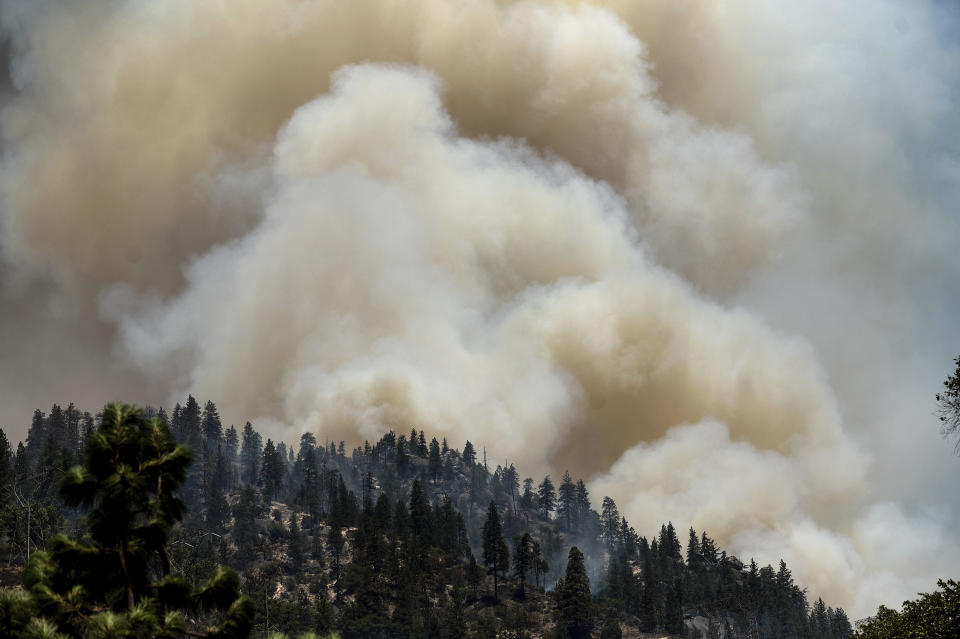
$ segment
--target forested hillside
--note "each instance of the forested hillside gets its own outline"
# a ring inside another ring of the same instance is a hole
[[[513,464],[488,461],[480,432],[474,443],[440,441],[421,429],[386,433],[380,440],[351,447],[304,432],[298,441],[282,442],[263,437],[250,423],[224,428],[215,404],[190,398],[170,411],[147,409],[139,418],[145,433],[172,434],[169,450],[152,448],[160,460],[174,454],[174,440],[190,449],[193,459],[175,482],[185,510],[170,505],[168,518],[153,524],[170,532],[157,547],[162,566],[145,562],[143,570],[184,577],[198,597],[224,576],[217,566],[228,566],[239,573],[238,590],[252,606],[254,632],[339,634],[346,639],[388,637],[640,637],[644,632],[694,637],[844,638],[852,633],[845,611],[809,599],[784,562],[762,567],[729,555],[707,535],[668,521],[656,531],[635,531],[610,498],[591,495],[584,481],[565,473],[558,477],[525,477]],[[26,558],[59,534],[102,548],[103,503],[95,501],[92,483],[67,470],[81,462],[94,469],[112,465],[96,435],[104,418],[69,407],[35,412],[26,440],[13,450],[5,435],[0,436],[0,551],[7,586],[18,585]],[[188,606],[185,629],[226,625],[228,600],[219,608]],[[71,482],[85,486],[90,495],[71,499]],[[66,542],[61,536],[52,543],[54,558]],[[109,408],[109,428],[118,429],[115,409]],[[130,585],[125,591],[131,605],[139,596]],[[125,601],[118,593],[116,605],[123,610]]]

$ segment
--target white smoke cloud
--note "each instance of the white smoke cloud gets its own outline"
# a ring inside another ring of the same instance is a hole
[[[926,177],[895,155],[900,148],[917,157],[947,113],[943,88],[957,67],[914,75],[901,95],[876,76],[872,55],[883,57],[891,84],[905,79],[918,59],[948,60],[924,38],[937,29],[926,2],[905,10],[893,3],[816,3],[814,7],[755,2],[467,2],[166,2],[4,4],[1,15],[13,40],[13,93],[0,116],[7,154],[0,177],[5,304],[17,309],[0,320],[9,333],[64,345],[28,376],[4,364],[0,379],[31,386],[70,375],[137,395],[155,383],[165,402],[188,392],[214,399],[230,419],[253,418],[287,440],[305,428],[352,440],[414,425],[458,439],[479,440],[529,472],[569,469],[593,479],[592,492],[612,495],[641,532],[667,519],[704,528],[737,553],[772,562],[784,555],[803,584],[860,617],[881,602],[893,605],[941,575],[924,553],[960,556],[943,527],[955,513],[928,515],[873,501],[902,496],[876,467],[898,464],[886,440],[935,388],[943,340],[913,341],[919,330],[911,309],[932,304],[915,283],[948,272],[939,196],[930,195]],[[923,540],[893,559],[877,526]],[[929,461],[937,444],[933,427],[922,453]],[[4,362],[29,358],[18,346]],[[111,348],[121,363],[101,365]],[[27,290],[44,301],[25,305]],[[937,475],[927,469],[916,489]]]

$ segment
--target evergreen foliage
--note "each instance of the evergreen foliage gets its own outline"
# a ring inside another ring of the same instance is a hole
[[[13,498],[10,488],[14,478],[14,456],[9,441],[5,432],[0,428],[0,506],[10,502]]]
[[[442,458],[439,444],[435,437],[430,441],[429,452],[429,463],[428,465],[430,474],[434,483],[436,482],[442,468]]]
[[[589,581],[584,563],[584,557],[580,550],[575,546],[570,549],[568,556],[568,561],[564,578],[556,585],[557,611],[558,615],[557,624],[559,631],[558,637],[565,637],[569,639],[588,639],[591,633],[593,616],[593,604]]]
[[[517,539],[514,556],[514,566],[515,576],[519,579],[520,594],[520,598],[524,599],[526,595],[526,582],[528,572],[532,569],[534,560],[533,547],[533,541],[530,533],[524,533],[521,537]]]
[[[250,422],[247,421],[243,429],[241,450],[240,454],[241,458],[241,476],[243,482],[252,485],[256,485],[260,472],[260,460],[262,452],[262,436],[254,430]]]
[[[488,507],[487,517],[483,527],[483,561],[488,571],[493,577],[494,587],[493,591],[494,599],[498,599],[499,589],[499,582],[504,573],[509,566],[509,551],[503,535],[500,518],[496,503],[491,500]]]
[[[569,531],[573,531],[573,524],[575,519],[576,501],[576,486],[573,481],[569,471],[565,471],[561,481],[558,493],[559,497],[558,513],[558,517],[562,520],[564,528]]]
[[[88,511],[89,537],[81,541],[60,535],[53,538],[46,549],[32,555],[22,577],[26,593],[16,599],[18,609],[29,612],[30,619],[9,615],[3,619],[5,635],[16,638],[54,635],[93,637],[169,637],[186,635],[190,617],[202,612],[220,611],[222,621],[205,629],[204,637],[245,637],[249,632],[255,613],[250,599],[239,596],[239,578],[233,571],[222,569],[202,588],[196,590],[187,581],[171,574],[167,541],[171,528],[184,514],[184,503],[175,495],[192,460],[188,448],[176,444],[165,425],[157,419],[147,420],[141,410],[125,405],[108,405],[99,427],[84,447],[84,464],[70,469],[63,481],[59,492],[67,505]]]
[[[544,518],[549,518],[551,512],[555,511],[556,497],[556,492],[549,475],[546,475],[538,487],[538,505],[543,514]]]
[[[250,628],[258,635],[338,632],[342,637],[538,637],[546,627],[559,636],[633,636],[642,631],[687,635],[691,615],[708,618],[720,636],[781,638],[846,639],[851,631],[842,610],[829,608],[819,600],[810,605],[785,565],[744,569],[706,534],[691,530],[684,554],[672,523],[666,524],[649,540],[636,532],[609,497],[600,500],[600,513],[592,508],[586,484],[565,472],[558,491],[548,475],[539,484],[508,462],[491,473],[471,442],[461,452],[418,428],[400,436],[391,431],[348,452],[345,444],[302,434],[297,447],[263,438],[253,425],[223,430],[215,404],[190,397],[169,415],[160,408],[136,419],[173,432],[175,442],[192,449],[198,461],[184,469],[179,493],[191,512],[157,528],[146,520],[131,526],[163,537],[166,556],[146,541],[131,542],[130,565],[147,575],[133,580],[134,608],[163,600],[156,584],[168,579],[197,595],[222,576],[219,564],[240,572],[236,587],[256,603]],[[99,423],[115,419],[110,410],[96,418],[69,405],[34,415],[35,460],[31,461],[24,444],[0,457],[0,479],[5,485],[4,495],[30,498],[0,503],[0,558],[15,566],[25,563],[27,546],[40,549],[59,531],[70,532],[73,544],[94,545],[95,513],[58,504],[56,487],[72,459],[81,458],[83,441],[97,442]],[[114,559],[102,576],[113,584],[102,592],[85,589],[81,598],[102,597],[99,631],[133,633],[124,575]],[[0,602],[0,623],[56,633],[59,621],[33,612],[26,618],[14,610],[20,596],[4,590]],[[187,601],[177,609],[189,632],[201,634],[226,622],[225,612]],[[51,590],[67,601],[59,581]],[[173,511],[177,489],[168,487]],[[554,585],[552,575],[567,565]],[[70,444],[75,426],[79,442]]]

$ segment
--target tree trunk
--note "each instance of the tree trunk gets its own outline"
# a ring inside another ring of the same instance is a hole
[[[135,606],[134,595],[134,586],[126,564],[126,542],[125,540],[120,543],[119,556],[121,566],[126,582],[126,589],[128,608],[129,610],[133,610]]]

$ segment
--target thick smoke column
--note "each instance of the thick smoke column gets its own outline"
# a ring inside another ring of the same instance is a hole
[[[921,117],[942,118],[937,78],[916,86],[917,111],[885,120],[864,97],[861,113],[813,91],[859,76],[856,55],[828,61],[791,57],[824,36],[803,8],[790,41],[752,25],[777,25],[768,3],[598,2],[592,6],[554,2],[175,2],[7,3],[2,14],[11,40],[13,93],[0,116],[6,152],[2,174],[4,289],[3,329],[19,336],[72,335],[30,379],[77,373],[111,388],[162,388],[160,402],[191,392],[214,399],[234,419],[253,418],[287,440],[305,429],[353,440],[416,424],[456,440],[483,439],[524,470],[570,470],[594,479],[593,492],[612,495],[641,531],[666,518],[707,528],[736,551],[774,562],[784,554],[803,583],[858,615],[929,586],[941,567],[921,563],[931,547],[958,561],[960,553],[931,516],[920,520],[870,498],[868,434],[884,429],[885,400],[863,410],[869,384],[908,378],[877,365],[902,353],[887,338],[910,336],[911,283],[943,266],[938,202],[915,173],[882,157],[904,139],[923,145]],[[871,4],[871,11],[927,34],[932,18],[920,4],[902,16]],[[898,530],[925,540],[894,561],[880,530]],[[888,326],[855,325],[862,308],[887,312]],[[833,9],[841,19],[860,19],[861,6]],[[841,147],[825,148],[847,124],[853,128]],[[106,366],[104,352],[118,355],[121,365]],[[5,360],[1,379],[16,379]]]

